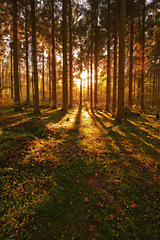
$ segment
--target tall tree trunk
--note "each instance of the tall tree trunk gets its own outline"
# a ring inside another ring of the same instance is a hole
[[[67,1],[65,0],[63,0],[63,110],[66,114],[68,111],[68,90],[67,73],[67,28],[66,23],[67,7]]]
[[[116,111],[116,96],[117,80],[117,31],[118,31],[117,27],[118,23],[118,19],[117,17],[118,11],[117,0],[115,0],[115,5],[114,20],[114,68],[113,72],[114,70],[113,75],[113,104],[112,111],[114,115]]]
[[[25,41],[26,47],[25,45],[26,55],[26,80],[27,90],[26,103],[29,104],[30,100],[29,85],[29,70],[28,55],[28,0],[25,7]]]
[[[10,77],[11,81],[11,99],[15,98],[14,97],[13,90],[13,50],[12,41],[10,44],[10,66],[11,70],[10,75],[11,73]]]
[[[34,92],[35,90],[34,99],[34,114],[38,115],[39,113],[40,115],[39,102],[39,94],[38,83],[38,79],[37,62],[37,55],[36,38],[36,26],[35,9],[35,0],[30,0],[31,8],[31,17],[32,33],[32,54],[33,68],[34,84]]]
[[[50,58],[51,60],[50,47],[50,43],[49,45],[49,49],[48,62],[48,66],[49,70],[48,68],[49,74],[49,102],[51,102],[51,63],[49,62],[51,62]]]
[[[70,87],[70,103],[69,105],[71,109],[73,105],[73,63],[72,48],[72,7],[71,0],[69,0],[69,71]]]
[[[56,88],[56,62],[55,47],[55,18],[54,16],[55,0],[52,0],[52,40],[51,38],[52,44],[52,100],[53,106],[52,104],[52,109],[55,109],[57,104]]]
[[[143,10],[142,25],[143,23],[142,28],[142,35],[143,33],[142,38],[142,68],[141,83],[141,110],[144,111],[144,62],[145,46],[145,0],[143,0]]]
[[[133,10],[134,6],[134,0],[131,0],[131,9],[130,24],[130,59],[129,74],[129,103],[128,101],[129,108],[131,108],[133,104],[132,95],[132,90],[133,74],[133,45],[134,29],[134,21],[133,14],[134,8]]]
[[[94,19],[93,14],[93,0],[92,0],[92,4],[91,9],[92,7],[91,12],[92,10],[91,17],[91,37],[90,42],[91,40],[90,48],[91,48],[90,52],[91,50],[90,59],[90,104],[91,112],[93,112],[93,17]]]
[[[18,70],[18,48],[17,31],[17,0],[13,0],[12,4],[13,6],[13,52],[14,68],[14,87],[15,99],[14,97],[15,105],[15,111],[17,111],[21,110],[20,101],[19,85]]]
[[[80,62],[80,109],[82,106],[82,59]]]
[[[99,38],[99,34],[98,19],[98,3],[96,0],[95,5],[95,42],[94,57],[94,68],[95,72],[94,73],[94,107],[96,110],[97,106],[97,90],[98,74],[98,52]]]
[[[110,16],[111,18],[110,9],[110,0],[108,0],[108,18],[106,19],[108,19],[107,23],[108,21],[107,34],[107,78],[106,95],[106,111],[110,111],[110,101],[111,85],[111,66],[110,62],[111,64],[110,58],[111,54],[110,53],[111,37],[111,25]]]
[[[44,74],[45,76],[44,62],[45,62],[44,55],[44,45],[43,43],[42,49],[43,53],[42,54],[42,91],[43,95],[42,93],[43,99],[44,102],[45,100],[45,78]]]
[[[89,103],[89,87],[90,73],[90,61],[89,50],[88,53],[88,58],[87,71],[87,100]]]
[[[125,53],[125,24],[126,6],[126,0],[120,0],[120,10],[119,27],[119,68],[118,85],[118,108],[117,113],[116,120],[120,121],[125,117],[124,108],[124,71]]]
[[[2,98],[2,77],[1,64],[1,60],[0,62],[0,98]]]

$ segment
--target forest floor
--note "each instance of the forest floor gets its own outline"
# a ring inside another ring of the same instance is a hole
[[[85,106],[81,109],[77,108],[64,115],[62,111],[46,109],[42,110],[42,115],[38,118],[33,115],[30,110],[19,113],[15,113],[12,108],[5,108],[0,110],[0,223],[0,239],[14,239],[35,240],[39,239],[58,240],[88,240],[137,239],[142,240],[153,239],[159,239],[160,233],[160,150],[160,121],[153,116],[144,114],[139,117],[129,118],[121,124],[117,124],[110,114],[97,110],[93,115]]]

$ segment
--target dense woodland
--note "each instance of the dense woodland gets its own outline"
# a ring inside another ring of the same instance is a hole
[[[151,1],[139,0],[120,1],[102,0],[93,1],[89,0],[82,1],[74,0],[63,1],[57,0],[52,1],[48,0],[16,1],[7,0],[0,3],[0,90],[1,106],[4,103],[10,104],[14,103],[16,110],[21,109],[24,105],[28,106],[32,105],[36,114],[40,113],[39,106],[46,105],[55,108],[60,105],[65,112],[75,104],[82,104],[82,102],[89,102],[92,111],[97,108],[106,110],[113,113],[119,119],[124,118],[124,109],[126,106],[130,109],[136,108],[142,110],[159,108],[160,96],[160,70],[159,66],[160,50],[160,6],[159,1],[155,0]]]
[[[159,202],[160,190],[160,122],[159,118],[160,98],[160,0],[2,0],[0,4],[0,239],[38,240],[42,239],[55,240],[160,240],[160,206]]]

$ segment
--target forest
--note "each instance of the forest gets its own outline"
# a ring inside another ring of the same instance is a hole
[[[149,239],[158,240],[160,235],[160,207],[159,203],[160,189],[160,163],[159,159],[160,149],[160,5],[160,0],[8,0],[1,0],[0,5],[0,207],[0,240],[16,239],[79,240],[112,240],[126,239],[145,240]]]

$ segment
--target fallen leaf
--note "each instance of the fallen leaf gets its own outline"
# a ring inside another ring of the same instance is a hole
[[[85,198],[85,202],[88,202],[88,198]]]

